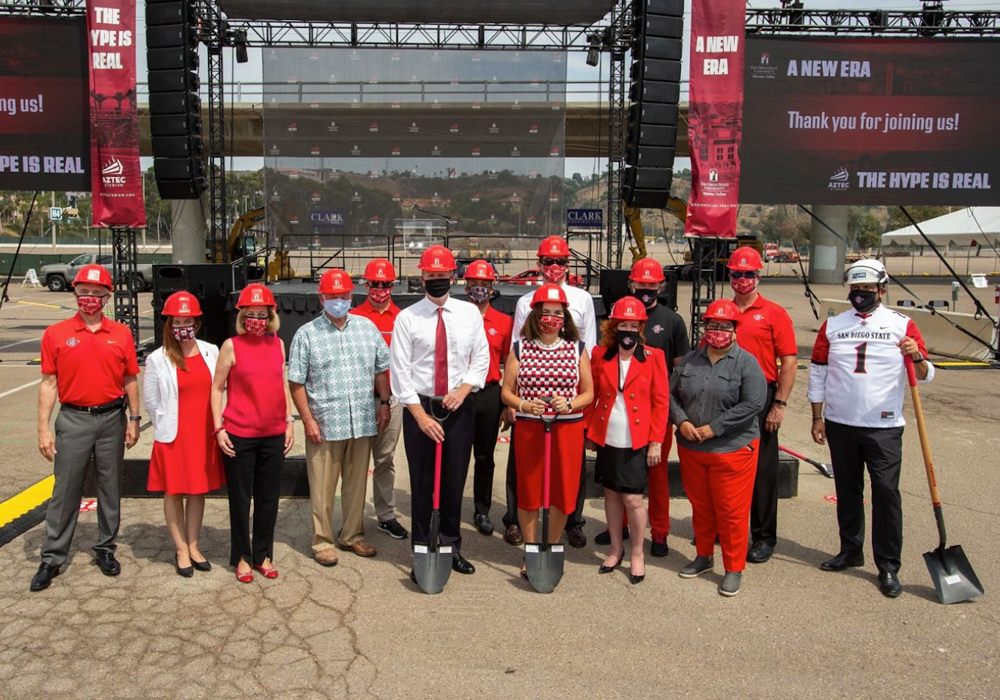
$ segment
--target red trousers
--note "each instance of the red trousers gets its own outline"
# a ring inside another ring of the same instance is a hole
[[[692,507],[692,520],[695,533],[697,555],[712,556],[717,535],[720,542],[725,570],[733,572],[744,571],[749,537],[749,520],[758,453],[758,439],[736,452],[718,454],[692,451],[678,445],[683,485]]]
[[[670,530],[670,520],[669,516],[670,498],[668,475],[668,458],[673,442],[673,434],[670,426],[668,425],[661,452],[662,456],[660,464],[650,468],[648,486],[648,517],[652,537],[667,537]],[[628,526],[627,511],[623,515],[622,528]]]

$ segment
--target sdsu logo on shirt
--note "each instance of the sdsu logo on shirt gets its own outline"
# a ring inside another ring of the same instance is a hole
[[[71,348],[72,348],[78,345],[80,341],[74,337],[71,337],[66,340],[66,345]]]

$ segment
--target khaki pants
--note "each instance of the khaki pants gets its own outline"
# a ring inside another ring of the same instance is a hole
[[[372,446],[373,468],[372,480],[373,486],[373,503],[378,521],[385,522],[395,518],[394,482],[395,478],[394,456],[401,431],[403,408],[394,397],[391,406],[391,419],[386,429],[374,437]],[[376,396],[376,410],[380,404]]]
[[[338,482],[342,478],[341,495],[343,515],[343,527],[340,534],[340,542],[346,546],[364,538],[363,516],[366,497],[367,471],[372,442],[371,436],[339,441],[324,441],[317,445],[311,442],[306,442],[307,471],[312,509],[314,533],[312,548],[317,552],[334,547],[335,541],[332,526],[333,509]]]

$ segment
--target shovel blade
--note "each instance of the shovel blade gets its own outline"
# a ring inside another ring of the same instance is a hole
[[[447,583],[452,569],[453,551],[451,546],[440,546],[432,549],[426,545],[415,545],[414,549],[413,572],[419,587],[427,594],[437,594],[441,592]]]
[[[563,576],[565,552],[563,545],[555,544],[549,545],[525,544],[525,560],[528,579],[534,589],[541,593],[551,593],[555,588]]]
[[[933,581],[938,599],[942,605],[965,601],[984,594],[984,590],[961,546],[956,545],[944,549],[938,548],[923,555],[927,567]]]

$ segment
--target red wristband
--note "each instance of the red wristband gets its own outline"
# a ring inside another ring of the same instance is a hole
[[[213,435],[217,435],[221,432],[225,431],[225,427],[223,426],[218,428],[213,431]]]

